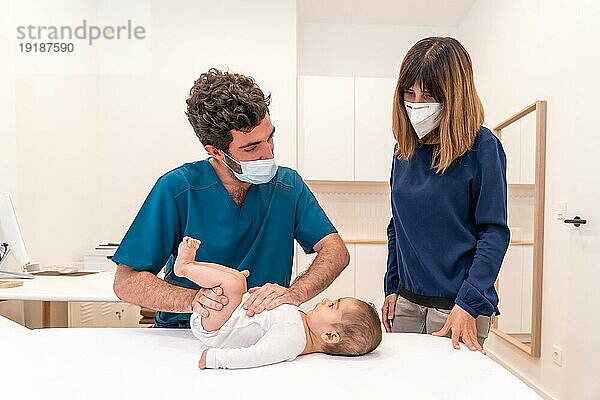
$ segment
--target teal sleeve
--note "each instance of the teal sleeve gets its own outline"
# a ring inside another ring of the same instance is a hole
[[[297,175],[295,182],[296,191],[298,195],[296,206],[294,233],[295,238],[307,254],[314,253],[314,245],[324,237],[332,233],[337,233],[337,231],[319,204],[314,195],[299,175]]]
[[[181,226],[178,210],[173,191],[170,187],[168,180],[162,177],[155,184],[142,206],[112,259],[116,263],[120,263],[140,271],[147,271],[157,274],[164,266],[169,258],[176,250],[181,237]]]

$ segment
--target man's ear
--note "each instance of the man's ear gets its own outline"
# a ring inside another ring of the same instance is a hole
[[[324,332],[321,334],[321,338],[325,343],[330,344],[334,344],[339,342],[340,340],[340,336],[337,331],[333,330],[334,331]]]
[[[219,150],[215,147],[211,145],[208,145],[204,146],[205,151],[207,152],[209,156],[214,158],[218,160],[221,160],[221,158],[224,158],[222,151]]]

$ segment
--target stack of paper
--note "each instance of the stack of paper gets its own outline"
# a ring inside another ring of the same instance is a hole
[[[87,270],[102,271],[112,271],[116,270],[116,264],[110,260],[120,244],[116,243],[103,243],[105,244],[100,244],[93,249],[84,253],[83,268]]]

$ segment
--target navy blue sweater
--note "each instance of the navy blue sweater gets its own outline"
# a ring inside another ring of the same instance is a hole
[[[475,140],[472,149],[452,163],[444,173],[438,174],[431,168],[433,145],[420,145],[409,160],[401,160],[394,156],[391,177],[391,192],[392,218],[388,227],[388,253],[387,270],[384,280],[385,295],[396,293],[417,304],[444,309],[451,309],[456,303],[474,317],[498,313],[498,298],[494,284],[508,246],[510,233],[507,224],[506,157],[500,142],[489,129],[482,127]]]

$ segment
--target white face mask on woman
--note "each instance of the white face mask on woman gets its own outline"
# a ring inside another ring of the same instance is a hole
[[[262,184],[270,182],[277,172],[278,166],[274,157],[270,159],[250,161],[237,161],[226,153],[222,153],[241,167],[242,173],[237,172],[231,168],[224,162],[225,165],[231,170],[238,180],[253,184]]]
[[[442,111],[443,107],[442,103],[414,103],[406,101],[404,103],[407,114],[414,129],[419,139],[422,139],[429,133],[439,126],[441,119]]]

